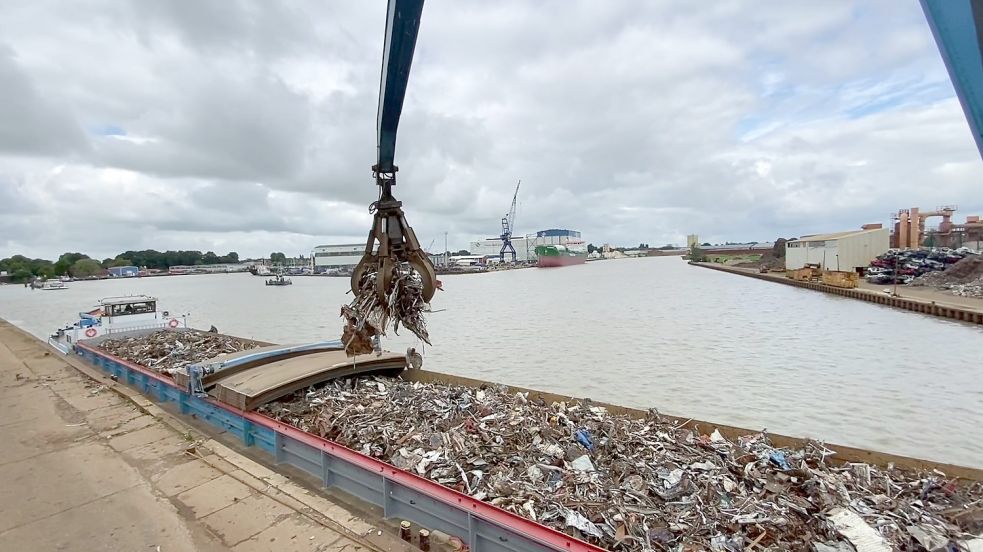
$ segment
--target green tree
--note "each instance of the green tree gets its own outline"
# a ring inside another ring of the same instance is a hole
[[[113,258],[105,258],[101,263],[104,269],[105,268],[109,268],[112,264],[114,260]]]
[[[78,278],[85,278],[99,274],[103,269],[99,262],[88,258],[78,259],[69,269],[72,276]]]
[[[233,251],[224,256],[220,258],[220,262],[228,264],[234,264],[239,262],[239,257],[238,253]]]
[[[76,252],[73,253],[67,252],[62,254],[54,264],[54,270],[56,275],[63,275],[68,274],[71,267],[79,260],[89,258],[87,255]]]
[[[704,250],[703,250],[698,246],[694,244],[690,249],[689,260],[696,262],[706,262],[708,259]]]
[[[129,259],[121,257],[117,257],[112,260],[110,264],[106,268],[112,267],[129,266],[134,266],[132,261]]]
[[[34,275],[46,278],[50,278],[55,276],[55,269],[54,265],[51,261],[40,259],[34,259],[31,264],[31,271]]]
[[[286,257],[284,253],[280,252],[274,252],[270,254],[270,259],[271,263],[276,264],[286,264]]]

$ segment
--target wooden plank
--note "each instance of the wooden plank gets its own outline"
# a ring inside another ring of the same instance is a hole
[[[296,357],[254,367],[223,377],[217,381],[210,394],[219,400],[244,410],[251,410],[261,405],[312,385],[351,375],[383,373],[389,375],[398,375],[406,366],[406,355],[385,352],[380,354],[359,355],[354,358],[348,357],[343,350],[317,353]]]

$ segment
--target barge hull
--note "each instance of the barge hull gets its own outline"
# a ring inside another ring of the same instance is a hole
[[[382,509],[386,518],[399,518],[464,539],[473,552],[526,552],[553,551],[600,552],[604,550],[547,527],[342,446],[254,412],[244,411],[210,398],[192,395],[169,379],[146,368],[114,356],[84,343],[77,343],[75,352],[84,360],[160,403],[176,403],[181,414],[192,416],[234,436],[247,447],[255,447],[270,455],[276,464],[288,464],[320,479],[324,486],[344,491]]]

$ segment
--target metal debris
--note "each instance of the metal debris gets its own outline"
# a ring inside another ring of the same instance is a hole
[[[386,335],[387,327],[391,325],[393,332],[398,334],[400,323],[425,343],[430,344],[429,337],[423,315],[429,308],[423,297],[423,282],[421,277],[409,263],[403,263],[393,269],[394,273],[391,293],[387,293],[388,303],[381,302],[377,287],[378,272],[366,272],[362,280],[359,293],[350,304],[342,307],[341,316],[346,320],[341,339],[349,355],[368,354],[373,351],[372,342],[373,337]]]
[[[857,530],[893,549],[922,550],[920,542],[937,536],[962,546],[983,530],[983,483],[959,485],[939,471],[920,473],[860,464],[833,464],[834,452],[814,441],[799,449],[778,449],[764,432],[730,440],[712,428],[687,429],[651,411],[645,419],[612,414],[586,400],[551,404],[529,394],[511,393],[504,386],[467,387],[365,377],[354,382],[340,381],[261,407],[265,414],[551,527],[612,550],[636,551],[853,550]],[[840,520],[850,518],[852,530]]]
[[[260,346],[255,343],[224,335],[196,330],[160,330],[149,334],[105,339],[97,347],[115,356],[168,375],[176,371],[182,370],[189,365],[221,355],[254,348]]]

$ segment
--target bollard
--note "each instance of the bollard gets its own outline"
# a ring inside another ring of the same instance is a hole
[[[430,533],[427,529],[421,529],[418,534],[419,536],[419,549],[424,552],[429,552],[430,548],[430,543],[429,539]]]
[[[402,521],[400,524],[400,537],[403,541],[410,542],[411,540],[411,533],[410,531],[411,527],[411,523],[408,521]]]

